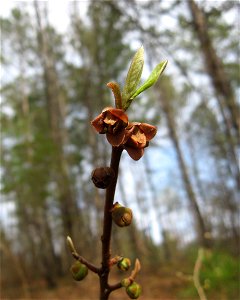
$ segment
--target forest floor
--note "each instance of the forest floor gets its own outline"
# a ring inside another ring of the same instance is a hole
[[[71,277],[59,280],[57,288],[51,289],[47,289],[44,282],[33,283],[30,288],[30,292],[29,296],[16,296],[21,294],[22,292],[13,287],[8,291],[2,291],[2,295],[1,300],[28,300],[32,299],[49,300],[97,300],[99,291],[98,280],[95,274],[89,273],[88,277],[83,282],[76,282],[71,279]],[[171,274],[159,273],[161,274],[140,274],[137,280],[142,286],[142,295],[139,299],[146,300],[176,300],[180,298],[177,297],[179,289],[184,286],[183,282],[175,276]],[[124,289],[122,288],[112,293],[109,300],[120,300],[129,299]],[[123,278],[115,274],[110,282],[111,284],[115,283]]]

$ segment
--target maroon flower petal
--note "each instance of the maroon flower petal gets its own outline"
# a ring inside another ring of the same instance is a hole
[[[124,128],[122,129],[116,133],[112,134],[113,133],[108,133],[106,134],[107,138],[108,141],[111,145],[116,147],[121,145],[121,143],[122,145],[125,138],[125,130]]]
[[[141,123],[139,126],[139,127],[144,133],[148,142],[150,140],[156,135],[157,131],[157,128],[155,126],[145,123]]]
[[[102,111],[102,113],[109,111],[115,108],[111,107],[105,107]]]
[[[102,114],[98,115],[93,121],[91,121],[92,126],[96,129],[97,132],[99,132],[103,131],[104,127],[103,118]]]
[[[143,123],[137,122],[131,122],[130,124],[129,122],[129,127],[139,126]]]
[[[136,161],[140,159],[142,157],[144,153],[144,149],[142,148],[134,148],[126,146],[125,147],[125,148],[128,153],[130,157]]]

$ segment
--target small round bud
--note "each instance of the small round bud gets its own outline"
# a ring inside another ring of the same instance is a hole
[[[125,279],[122,279],[121,283],[122,287],[123,287],[127,288],[130,284],[131,286],[132,280],[128,278],[123,278]]]
[[[113,169],[109,167],[101,167],[94,169],[92,173],[92,177],[91,177],[94,184],[97,188],[106,189],[110,184],[115,175]]]
[[[136,299],[140,296],[141,292],[141,286],[135,282],[134,282],[126,288],[126,291],[128,295],[131,299]]]
[[[117,266],[120,270],[125,271],[126,271],[130,268],[131,264],[131,262],[129,258],[123,258],[118,262]]]
[[[84,279],[87,275],[88,273],[88,269],[85,265],[78,261],[75,261],[77,262],[73,263],[70,269],[71,272],[73,277],[76,281],[80,281]]]
[[[129,208],[125,208],[127,207],[122,206],[118,203],[115,203],[112,210],[112,218],[116,225],[120,226],[121,227],[128,226],[131,224],[132,220],[132,210]]]

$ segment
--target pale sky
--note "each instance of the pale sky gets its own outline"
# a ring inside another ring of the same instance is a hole
[[[69,25],[70,18],[69,17],[69,5],[71,2],[75,2],[76,1],[68,0],[51,0],[45,1],[47,0],[43,0],[38,2],[44,2],[48,3],[49,20],[50,22],[59,32],[64,33]],[[11,10],[11,9],[17,6],[21,6],[24,5],[28,6],[31,11],[33,0],[18,1],[18,0],[12,1],[14,0],[2,0],[0,3],[0,15],[4,17],[8,17]],[[77,1],[80,8],[80,15],[84,15],[86,12],[87,8],[88,0],[80,0],[82,1]]]

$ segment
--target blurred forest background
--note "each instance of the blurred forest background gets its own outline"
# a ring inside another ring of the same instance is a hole
[[[139,279],[143,287],[143,299],[198,299],[192,276],[199,248],[207,246],[210,250],[204,256],[200,273],[200,280],[208,299],[239,299],[239,183],[240,176],[238,160],[239,124],[239,49],[240,9],[238,1],[138,1],[132,0],[110,1],[66,1],[65,17],[59,22],[68,24],[65,30],[60,30],[53,21],[48,1],[15,1],[9,16],[1,16],[1,62],[2,68],[1,91],[1,205],[0,215],[1,235],[1,299],[97,299],[98,281],[96,276],[90,274],[83,282],[77,284],[70,278],[69,269],[72,259],[65,242],[67,234],[71,236],[80,254],[96,264],[100,264],[100,241],[104,194],[95,188],[90,180],[91,172],[96,166],[109,165],[110,145],[91,128],[90,121],[98,115],[104,107],[113,105],[113,98],[105,83],[115,80],[122,86],[133,54],[143,44],[145,49],[145,65],[143,77],[147,77],[155,65],[166,58],[169,62],[167,68],[156,85],[136,99],[129,110],[130,119],[158,126],[158,133],[140,161],[136,163],[124,152],[120,167],[120,176],[117,187],[116,201],[131,207],[134,213],[134,225],[120,230],[113,227],[112,253],[132,258],[140,257],[142,268]],[[121,289],[112,299],[125,299],[125,292]],[[116,271],[113,275],[113,281],[124,277]],[[56,0],[54,8],[56,16],[59,7]]]

